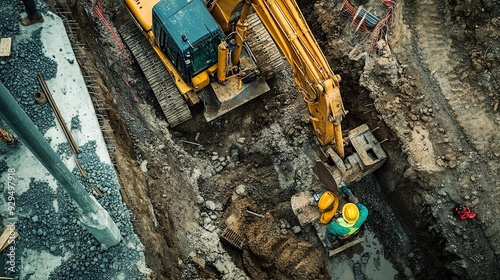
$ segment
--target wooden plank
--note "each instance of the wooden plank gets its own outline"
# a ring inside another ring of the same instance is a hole
[[[4,247],[4,246],[7,242],[10,235],[12,231],[12,227],[8,226],[4,231],[0,237],[0,249]]]
[[[12,38],[0,38],[0,57],[10,56],[11,54],[11,52]]]
[[[15,240],[18,236],[19,235],[17,231],[15,231],[15,228],[11,227],[12,226],[7,226],[7,227],[0,237],[0,252],[4,250],[10,243],[8,243],[10,237],[12,233],[13,230],[14,232],[13,237],[14,238],[10,240]]]
[[[353,246],[362,242],[364,238],[365,237],[360,237],[356,239],[335,249],[329,251],[329,257],[330,257],[347,249]]]

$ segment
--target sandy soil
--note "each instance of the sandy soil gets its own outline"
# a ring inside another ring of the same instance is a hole
[[[469,279],[478,278],[491,279],[499,269],[499,229],[498,176],[500,151],[498,102],[499,70],[495,62],[499,60],[500,17],[490,2],[477,3],[430,1],[398,1],[387,41],[376,44],[376,55],[369,56],[370,34],[356,33],[348,18],[341,15],[339,1],[299,1],[300,5],[317,39],[334,69],[343,79],[341,86],[345,104],[349,112],[344,127],[368,123],[376,132],[389,156],[387,164],[373,176],[353,187],[362,200],[366,201],[372,213],[367,224],[384,245],[385,255],[399,272],[397,279]],[[208,124],[201,119],[201,108],[194,108],[196,118],[174,129],[169,129],[143,77],[135,64],[127,65],[124,52],[100,19],[76,1],[68,2],[82,29],[81,42],[87,45],[88,63],[99,70],[104,100],[111,109],[108,117],[115,132],[117,167],[123,188],[122,195],[132,211],[136,231],[146,248],[145,255],[154,279],[193,278],[245,279],[319,279],[332,277],[327,270],[328,261],[313,231],[305,226],[297,233],[298,222],[291,211],[289,200],[294,193],[311,187],[320,187],[311,170],[315,157],[315,142],[307,116],[307,111],[286,68],[276,79],[271,92]],[[246,245],[240,251],[219,241],[220,227],[229,224],[244,237]],[[118,26],[128,19],[121,4],[105,2],[103,9],[110,23]],[[458,203],[465,203],[478,213],[477,219],[461,221],[452,211]],[[387,9],[378,1],[351,1],[356,6],[363,5],[378,15],[384,15]],[[249,215],[245,210],[263,214],[265,218]],[[356,275],[357,280],[371,277],[362,273]],[[123,79],[123,72],[132,88],[128,88]]]

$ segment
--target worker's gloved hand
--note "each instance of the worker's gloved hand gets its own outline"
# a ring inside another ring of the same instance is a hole
[[[349,196],[353,194],[351,190],[346,186],[343,186],[341,189],[341,191],[344,195]]]

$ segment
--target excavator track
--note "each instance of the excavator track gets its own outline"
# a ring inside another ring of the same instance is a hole
[[[253,53],[256,59],[263,77],[267,80],[274,77],[279,72],[280,72],[284,64],[284,59],[276,44],[274,42],[272,38],[259,18],[256,14],[253,14],[248,17],[249,28],[246,41]]]
[[[174,127],[192,118],[191,112],[184,98],[175,85],[167,70],[148,41],[133,22],[122,25],[118,30],[123,39],[135,58],[138,64],[143,72],[157,99],[170,127]]]

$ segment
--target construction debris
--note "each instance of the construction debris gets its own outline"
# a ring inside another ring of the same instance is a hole
[[[350,242],[332,250],[329,250],[329,254],[328,252],[329,257],[330,257],[340,252],[344,251],[344,250],[362,242],[364,238],[362,237],[360,237]]]
[[[361,6],[357,8],[352,5],[348,0],[344,0],[344,1],[340,9],[344,16],[351,18],[353,25],[356,25],[356,32],[367,33],[371,31],[370,46],[370,55],[374,54],[376,50],[376,44],[378,40],[383,39],[388,44],[387,36],[389,29],[393,22],[393,15],[395,12],[395,1],[387,0],[382,0],[382,2],[388,9],[386,15],[381,19],[369,12],[363,7]]]
[[[221,238],[226,241],[231,245],[241,250],[243,246],[244,242],[244,238],[241,235],[230,228],[224,225],[222,229],[222,234],[221,232],[220,238]]]
[[[265,216],[254,212],[249,210],[246,210],[246,212],[253,215],[261,218],[265,218]]]
[[[378,23],[380,19],[374,15],[370,13],[364,8],[361,5],[359,8],[355,8],[349,1],[350,0],[345,0],[342,5],[340,9],[344,15],[352,19],[352,24],[356,24],[356,31],[359,31],[363,33],[367,33],[368,31],[373,29]]]
[[[9,133],[5,130],[1,128],[0,129],[0,139],[5,142],[8,146],[12,147],[16,146],[17,142],[18,142],[17,138],[13,136],[13,135]]]

